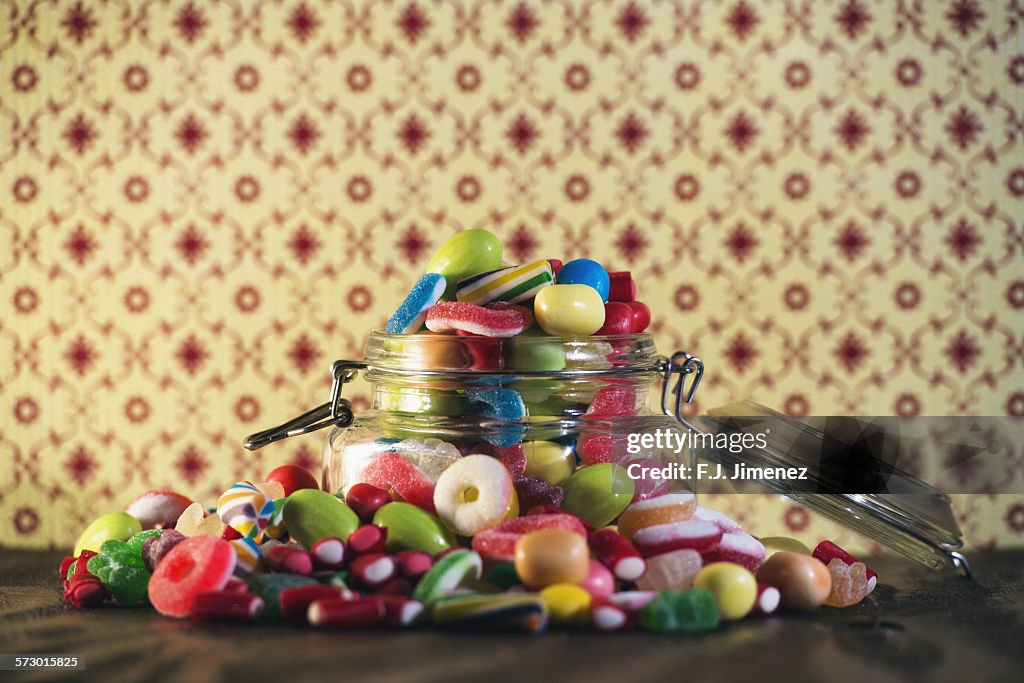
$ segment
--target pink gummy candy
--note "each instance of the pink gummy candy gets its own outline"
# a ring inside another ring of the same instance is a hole
[[[472,547],[479,554],[490,559],[509,561],[514,559],[516,542],[527,533],[544,529],[561,529],[576,532],[585,539],[587,534],[582,522],[573,515],[566,513],[549,513],[512,518],[479,533],[473,538]]]
[[[237,561],[235,550],[228,541],[209,535],[199,535],[182,540],[162,559],[149,581],[148,596],[155,609],[165,616],[178,617],[188,616],[192,603],[197,595],[205,592],[222,590],[232,575]]]
[[[724,533],[718,545],[708,552],[703,554],[704,564],[723,561],[738,564],[753,572],[757,570],[764,561],[766,554],[764,546],[754,538],[745,532],[738,533]]]
[[[428,511],[432,514],[436,513],[433,500],[434,492],[434,485],[419,468],[397,453],[387,452],[379,455],[366,467],[363,477],[364,482],[389,492],[393,492],[409,503]]]
[[[512,304],[497,305],[500,302],[483,307],[465,302],[441,302],[430,308],[426,320],[427,328],[435,332],[444,332],[463,331],[487,337],[513,337],[533,324],[533,316],[529,309]]]
[[[835,557],[827,565],[832,580],[830,593],[824,604],[834,607],[845,607],[854,605],[862,601],[869,591],[865,565],[858,561],[848,566],[840,557]]]

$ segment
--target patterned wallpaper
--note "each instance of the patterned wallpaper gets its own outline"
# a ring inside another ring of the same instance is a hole
[[[587,256],[634,273],[656,320],[653,330],[661,349],[699,353],[709,368],[695,411],[748,396],[793,414],[1024,414],[1024,38],[1024,3],[971,0],[586,1],[276,0],[0,0],[0,544],[41,546],[68,544],[84,523],[150,487],[172,487],[210,502],[232,481],[260,476],[282,461],[318,467],[321,435],[294,439],[250,455],[240,445],[244,436],[325,400],[331,359],[358,357],[366,333],[381,326],[437,246],[455,230],[484,226],[502,235],[510,261]],[[767,496],[721,496],[714,502],[762,533],[787,533],[864,544],[800,509]],[[969,543],[974,547],[1024,542],[1024,497],[960,496],[955,503]],[[368,406],[366,385],[351,390],[357,411]]]

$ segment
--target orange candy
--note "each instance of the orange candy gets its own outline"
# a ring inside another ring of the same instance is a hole
[[[687,492],[675,492],[633,503],[623,511],[618,520],[618,532],[628,539],[632,539],[633,534],[642,528],[675,522],[685,521],[691,518],[696,509],[696,499],[693,493]]]
[[[781,605],[791,610],[809,611],[821,606],[829,596],[833,585],[829,569],[817,559],[806,555],[790,552],[777,552],[770,556],[756,572],[758,582],[776,586],[781,594]]]

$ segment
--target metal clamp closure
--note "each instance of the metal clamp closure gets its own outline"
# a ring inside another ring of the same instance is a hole
[[[663,359],[663,367],[664,381],[662,391],[661,404],[662,412],[668,416],[675,416],[681,423],[688,424],[683,414],[683,403],[691,404],[704,373],[704,364],[700,359],[682,351],[674,353],[671,359]],[[686,376],[691,374],[695,375],[688,390],[684,391]],[[674,373],[679,375],[674,387],[670,389]],[[675,395],[674,406],[670,408],[670,392]]]
[[[315,408],[277,427],[253,434],[246,438],[243,446],[248,450],[254,450],[283,439],[308,433],[330,426],[347,427],[353,422],[353,414],[350,402],[341,396],[342,386],[356,378],[358,370],[367,368],[365,364],[355,361],[337,360],[332,365],[331,372],[333,381],[330,401]]]

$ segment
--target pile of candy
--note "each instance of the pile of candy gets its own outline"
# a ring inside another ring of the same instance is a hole
[[[600,383],[584,406],[550,413],[551,397],[529,397],[498,379],[447,390],[409,389],[384,395],[384,411],[441,415],[480,415],[523,426],[454,443],[434,438],[380,438],[347,450],[344,457],[357,465],[338,494],[322,490],[312,474],[291,464],[277,468],[262,483],[238,482],[226,489],[211,510],[175,492],[149,491],[123,511],[106,514],[87,527],[61,569],[65,599],[79,607],[148,602],[163,615],[204,621],[293,620],[321,627],[351,628],[384,623],[406,627],[423,623],[452,628],[541,630],[547,625],[618,630],[637,627],[660,632],[701,632],[755,614],[858,604],[876,585],[874,572],[828,540],[811,550],[791,538],[755,538],[726,516],[696,504],[696,496],[656,481],[624,477],[624,457],[610,436],[586,431],[572,438],[532,440],[523,420],[540,415],[581,415],[583,420],[605,420],[638,415],[641,395],[627,382]],[[503,266],[498,238],[483,230],[468,230],[446,241],[386,327],[406,341],[446,335],[492,339],[534,334],[571,338],[640,333],[650,324],[650,311],[637,298],[630,272],[610,273],[592,260],[543,260],[520,266]],[[472,369],[561,370],[567,366],[561,343],[551,342],[524,352],[513,344],[497,351],[476,343]]]
[[[840,607],[856,604],[874,588],[877,578],[871,570],[830,541],[823,541],[812,552],[796,540],[781,537],[757,540],[724,515],[697,505],[692,493],[678,492],[630,503],[617,517],[618,525],[595,528],[581,518],[553,506],[542,506],[477,532],[464,545],[441,518],[369,484],[356,484],[344,499],[320,490],[312,474],[287,464],[272,471],[263,483],[238,482],[225,490],[211,514],[187,498],[169,491],[149,491],[132,502],[127,511],[107,514],[90,524],[60,568],[65,599],[79,607],[96,607],[111,599],[124,606],[148,602],[164,616],[210,621],[290,620],[321,627],[353,628],[386,623],[404,628],[428,622],[443,627],[542,630],[547,625],[618,630],[637,627],[658,632],[701,632],[755,614],[769,614],[777,608],[812,610],[823,604]]]
[[[558,259],[541,260],[523,265],[505,266],[501,262],[502,250],[497,237],[485,230],[475,229],[457,233],[442,246],[428,264],[428,273],[421,277],[398,309],[387,322],[386,331],[395,334],[416,334],[425,328],[436,333],[468,334],[496,338],[517,336],[536,325],[548,335],[571,337],[638,333],[645,330],[651,319],[649,307],[636,300],[636,286],[629,271],[608,273],[598,262],[581,257],[564,264]]]

